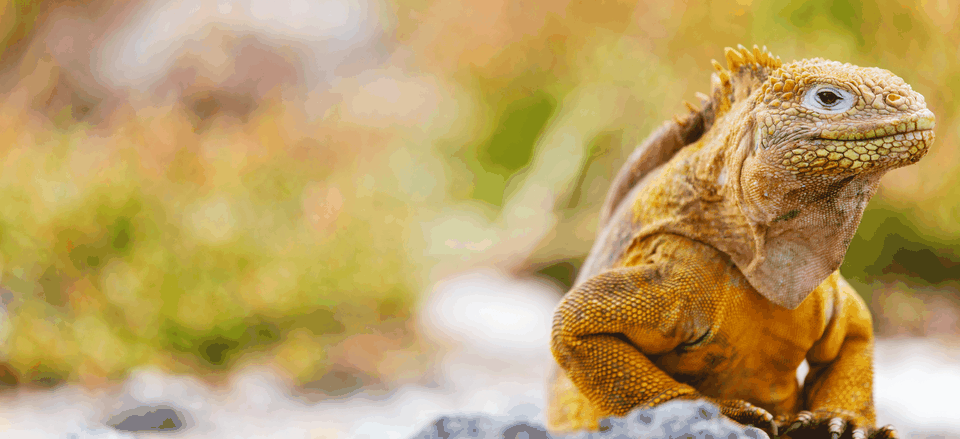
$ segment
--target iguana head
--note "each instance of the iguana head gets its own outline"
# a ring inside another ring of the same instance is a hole
[[[817,58],[784,64],[764,50],[726,49],[728,70],[718,67],[708,110],[715,111],[714,142],[727,150],[714,149],[723,156],[727,186],[743,218],[735,220],[751,233],[752,245],[727,249],[753,286],[774,303],[795,309],[812,290],[839,267],[868,202],[886,171],[917,162],[933,144],[935,119],[921,95],[893,73],[879,68],[865,68]]]
[[[901,79],[890,72],[879,68],[866,68],[819,59],[811,59],[784,65],[767,79],[756,95],[754,145],[763,151],[755,155],[764,161],[771,171],[794,176],[799,180],[814,179],[822,183],[871,171],[880,172],[916,162],[925,154],[933,140],[934,114],[926,108],[924,98]]]

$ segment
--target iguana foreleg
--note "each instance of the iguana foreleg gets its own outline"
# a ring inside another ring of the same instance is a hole
[[[555,357],[570,379],[602,413],[621,416],[638,407],[648,408],[673,399],[707,399],[719,406],[723,414],[745,425],[750,424],[776,432],[773,416],[765,410],[742,400],[718,400],[706,397],[689,385],[679,382],[653,364],[648,355],[662,354],[703,340],[725,305],[720,294],[711,294],[710,290],[727,283],[720,279],[712,279],[718,272],[702,265],[677,263],[665,274],[660,266],[648,265],[612,270],[591,278],[570,292],[559,305],[554,319],[552,348]],[[683,320],[695,315],[703,319],[700,325],[686,325]]]
[[[806,410],[799,413],[786,423],[784,434],[795,432],[790,437],[803,437],[801,432],[824,431],[830,433],[831,439],[837,439],[847,431],[851,431],[852,437],[857,439],[876,438],[896,438],[896,430],[890,425],[875,430],[875,416],[872,389],[873,372],[872,374],[873,342],[871,317],[865,304],[845,281],[838,285],[842,292],[832,311],[832,317],[821,340],[813,346],[806,358],[811,368],[804,382],[803,392]]]

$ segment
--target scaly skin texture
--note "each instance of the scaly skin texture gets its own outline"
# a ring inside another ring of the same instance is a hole
[[[573,289],[564,297],[553,318],[552,351],[561,368],[552,385],[548,421],[554,430],[596,429],[600,418],[677,399],[707,398],[720,406],[724,416],[792,437],[897,437],[892,427],[876,428],[872,395],[872,326],[867,307],[837,271],[865,207],[885,171],[917,162],[933,143],[934,115],[926,108],[923,97],[889,71],[815,59],[787,64],[758,48],[726,49],[728,70],[716,63],[711,96],[700,95],[702,106],[663,125],[632,154],[616,178],[601,213],[601,231]],[[798,384],[795,371],[805,359],[811,368],[804,382]]]

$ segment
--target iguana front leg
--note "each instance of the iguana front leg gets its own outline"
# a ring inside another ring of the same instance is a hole
[[[710,269],[708,264],[676,262],[669,267],[649,265],[611,270],[590,279],[567,294],[555,313],[552,337],[552,348],[555,358],[581,392],[598,408],[607,414],[621,416],[638,407],[648,408],[672,399],[707,399],[691,386],[678,382],[655,365],[647,356],[666,353],[683,345],[692,346],[702,342],[708,336],[724,310],[723,295],[714,290],[730,279],[717,279],[723,275]],[[745,425],[752,424],[776,434],[773,416],[765,410],[740,400],[712,400],[725,415]]]
[[[876,430],[872,390],[873,376],[872,372],[873,342],[871,317],[863,301],[845,282],[841,282],[830,320],[823,336],[806,355],[811,369],[805,380],[803,392],[806,410],[799,413],[789,422],[784,434],[794,438],[806,437],[803,433],[812,434],[818,430],[830,433],[830,438],[837,439],[847,431],[851,432],[850,437],[857,439],[874,438],[897,438],[896,430],[890,425]]]

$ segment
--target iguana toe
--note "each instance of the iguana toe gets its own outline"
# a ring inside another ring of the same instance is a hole
[[[795,416],[794,421],[782,434],[785,435],[798,430],[810,427],[812,426],[813,415],[808,411],[801,411]]]
[[[830,420],[828,425],[829,427],[829,431],[831,435],[831,439],[838,439],[845,429],[846,423],[843,418],[835,417]]]
[[[898,433],[894,426],[890,425],[886,425],[875,431],[870,436],[871,439],[898,439],[899,437]]]
[[[763,408],[757,407],[748,402],[740,400],[724,400],[720,401],[714,401],[720,408],[722,414],[744,425],[751,425],[764,430],[770,433],[772,438],[778,436],[778,428],[773,415]]]

